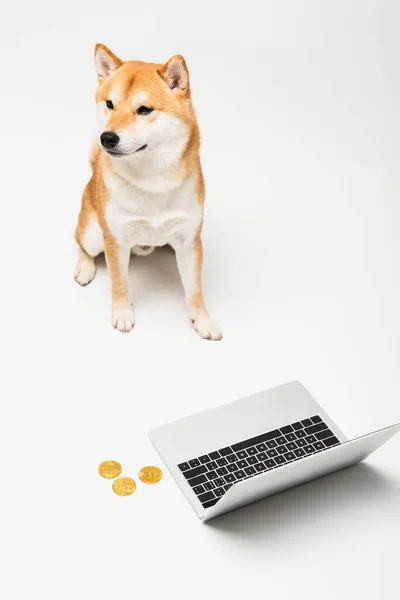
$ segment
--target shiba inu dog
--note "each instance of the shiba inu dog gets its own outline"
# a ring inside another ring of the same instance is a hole
[[[182,56],[174,56],[165,64],[156,64],[137,61],[122,61],[104,45],[97,44],[95,50],[95,64],[99,84],[96,93],[98,128],[98,140],[91,151],[92,176],[83,193],[82,204],[75,235],[79,248],[79,257],[74,276],[79,284],[86,285],[92,281],[96,273],[95,256],[104,251],[111,280],[112,300],[112,325],[121,332],[130,332],[134,325],[134,316],[128,293],[127,274],[131,253],[143,255],[149,254],[157,246],[170,245],[175,251],[190,317],[194,328],[202,338],[219,340],[223,337],[218,326],[210,317],[204,303],[201,282],[202,262],[203,258],[201,236],[205,187],[199,155],[200,136],[191,100],[188,69]]]

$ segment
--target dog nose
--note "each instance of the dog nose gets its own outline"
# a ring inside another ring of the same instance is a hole
[[[106,131],[101,134],[100,138],[102,146],[107,149],[111,149],[113,148],[119,143],[120,139],[118,135],[114,132],[110,131]]]

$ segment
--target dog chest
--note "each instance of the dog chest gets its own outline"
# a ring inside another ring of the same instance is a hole
[[[191,184],[186,182],[178,189],[163,195],[148,194],[129,185],[115,180],[107,183],[110,195],[106,210],[106,220],[111,233],[122,243],[129,245],[142,245],[161,246],[169,243],[173,245],[191,241],[195,235],[201,221],[201,209]]]

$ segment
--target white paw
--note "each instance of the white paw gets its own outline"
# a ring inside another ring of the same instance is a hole
[[[92,281],[94,277],[96,272],[96,268],[94,259],[89,259],[83,258],[78,261],[74,274],[74,278],[80,285],[84,286],[88,284]]]
[[[129,333],[135,325],[133,312],[132,307],[128,306],[126,307],[114,307],[112,311],[112,324],[114,328],[122,332]]]
[[[147,256],[153,252],[155,248],[154,246],[142,245],[143,246],[138,245],[136,245],[132,247],[131,252],[132,253],[138,256]]]
[[[210,340],[222,340],[222,333],[217,323],[215,323],[209,316],[203,317],[198,317],[192,320],[193,327],[202,338]]]

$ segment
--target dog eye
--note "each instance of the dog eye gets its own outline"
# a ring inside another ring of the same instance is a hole
[[[155,109],[144,106],[140,106],[137,111],[137,114],[146,115],[150,114]]]
[[[111,110],[113,110],[114,106],[111,100],[107,100],[106,103],[107,108]]]

